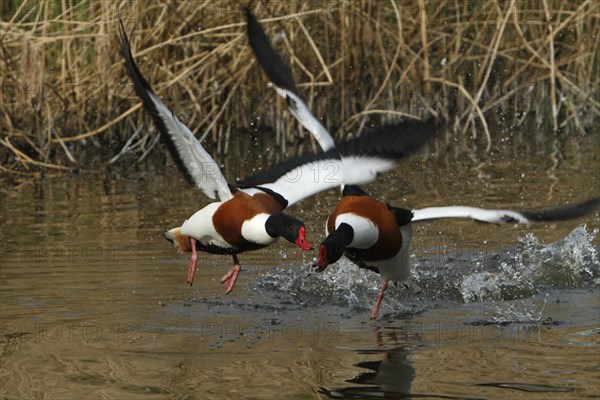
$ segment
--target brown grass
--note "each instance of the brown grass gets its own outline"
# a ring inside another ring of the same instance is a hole
[[[343,2],[322,0],[305,2],[254,2],[253,8],[280,53],[290,65],[310,106],[338,138],[359,131],[367,124],[400,117],[421,118],[434,114],[443,117],[454,129],[456,137],[486,151],[497,139],[491,126],[517,127],[533,116],[548,136],[559,130],[586,133],[598,125],[600,111],[600,2],[547,0],[491,1],[459,0],[357,1]],[[303,133],[287,111],[284,103],[271,91],[248,46],[241,6],[233,2],[202,2],[84,1],[75,5],[57,0],[3,2],[0,30],[0,125],[0,167],[3,172],[32,171],[47,168],[78,168],[91,150],[112,161],[129,152],[140,158],[150,153],[158,138],[126,78],[118,52],[117,23],[119,15],[132,33],[133,55],[156,91],[191,129],[222,153],[228,150],[234,131],[273,128],[276,142],[283,150]]]

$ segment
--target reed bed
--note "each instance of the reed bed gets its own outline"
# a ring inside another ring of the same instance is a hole
[[[600,113],[600,2],[591,0],[539,0],[479,1],[475,0],[321,1],[256,1],[251,5],[277,49],[291,66],[300,88],[317,116],[339,138],[358,133],[367,125],[391,119],[441,117],[452,127],[452,135],[484,152],[513,129],[534,120],[536,135],[555,135],[562,130],[584,134],[597,130]],[[0,169],[5,173],[19,174],[42,169],[77,169],[99,154],[102,163],[113,162],[127,155],[143,159],[155,149],[158,137],[126,77],[118,50],[118,17],[122,18],[131,37],[134,56],[144,74],[172,110],[212,149],[227,154],[237,132],[245,131],[257,136],[270,129],[277,148],[286,151],[291,144],[312,143],[286,110],[286,106],[270,89],[248,46],[242,7],[238,2],[220,1],[173,2],[24,0],[2,2],[0,30],[0,125]]]

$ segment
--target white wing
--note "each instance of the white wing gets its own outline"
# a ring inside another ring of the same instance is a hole
[[[418,210],[412,210],[413,214],[412,222],[429,220],[443,218],[469,218],[477,221],[500,224],[505,223],[529,223],[543,221],[558,221],[571,219],[580,217],[591,212],[600,205],[600,199],[592,199],[572,205],[555,208],[530,211],[490,210],[472,207],[462,206],[431,207]]]
[[[378,174],[393,169],[400,159],[412,153],[437,131],[434,121],[424,123],[406,122],[381,126],[362,136],[342,143],[325,153],[309,154],[289,159],[265,169],[258,174],[238,182],[238,186],[245,188],[260,186],[270,189],[284,197],[290,205],[321,191],[344,185],[361,185],[375,180]]]
[[[245,187],[244,191],[252,195],[261,188],[265,188],[273,191],[282,196],[287,202],[289,206],[305,198],[325,190],[338,187],[344,182],[344,169],[345,164],[339,159],[333,158],[324,158],[318,159],[316,158],[312,160],[302,160],[302,162],[292,165],[288,163],[284,163],[268,168],[257,175],[247,179],[237,184],[241,187]],[[292,162],[299,159],[291,159]]]
[[[506,210],[488,210],[479,208],[463,206],[448,206],[444,207],[433,207],[417,210],[413,210],[413,217],[412,222],[436,219],[445,218],[469,218],[479,221],[499,224],[509,222],[529,223],[529,221],[525,216],[517,212]]]
[[[133,82],[135,91],[142,100],[146,109],[150,112],[157,127],[162,134],[168,137],[178,157],[189,176],[196,186],[212,199],[218,196],[219,200],[224,201],[232,197],[231,191],[218,166],[212,158],[205,150],[189,129],[171,112],[154,92],[149,84],[141,74],[132,56],[128,39],[121,23],[121,53],[124,59],[124,64],[130,77]]]
[[[345,170],[344,177],[347,181],[343,184],[352,185],[360,185],[372,182],[376,179],[379,174],[391,170],[398,164],[397,160],[382,158],[375,156],[362,155],[364,156],[342,156]]]
[[[287,201],[289,206],[303,199],[323,191],[343,185],[359,185],[365,183],[372,182],[378,174],[392,168],[396,163],[392,160],[388,161],[375,157],[364,156],[360,157],[344,157],[340,159],[336,157],[337,153],[334,150],[328,153],[306,155],[287,160],[282,163],[267,168],[256,175],[237,183],[246,193],[253,194],[257,191],[253,188],[267,188],[283,196]]]

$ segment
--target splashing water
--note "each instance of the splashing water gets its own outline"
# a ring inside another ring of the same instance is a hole
[[[306,307],[325,306],[339,307],[353,313],[364,313],[372,308],[379,290],[380,276],[370,271],[359,268],[349,260],[343,258],[335,264],[330,266],[322,273],[312,271],[310,267],[291,269],[282,268],[265,274],[258,283],[257,289],[261,291],[267,290],[276,293],[281,302],[299,305]],[[383,307],[385,312],[391,311],[398,313],[415,312],[413,307],[409,308],[405,306],[407,296],[413,296],[416,290],[406,288],[402,285],[390,285]]]
[[[599,230],[588,233],[584,224],[573,230],[568,236],[544,247],[531,233],[521,241],[524,247],[524,251],[519,253],[516,263],[524,269],[536,285],[543,285],[555,287],[582,287],[597,279],[600,274],[600,268],[596,250],[592,243]]]
[[[501,288],[502,278],[499,274],[487,272],[483,272],[479,273],[475,273],[466,277],[461,284],[461,292],[466,303],[477,301],[494,301],[502,299],[502,290]]]
[[[547,287],[570,288],[598,286],[600,270],[596,249],[592,242],[599,230],[589,233],[584,224],[576,228],[564,238],[548,245],[544,245],[531,233],[520,239],[516,250],[499,264],[499,271],[488,271],[472,273],[464,277],[460,285],[460,291],[465,302],[484,301],[510,300],[538,293],[541,288]]]
[[[548,300],[548,294],[546,294],[543,301],[540,305],[532,304],[527,304],[524,302],[518,302],[506,304],[505,305],[499,304],[494,316],[491,317],[490,321],[495,324],[515,323],[526,324],[549,323],[553,323],[552,319],[548,318],[544,320],[543,313],[546,307]]]
[[[293,269],[278,269],[264,275],[259,283],[259,288],[277,292],[289,301],[307,306],[328,304],[352,308],[360,308],[360,301],[365,293],[370,292],[377,293],[378,277],[369,271],[361,270],[348,260],[344,259],[329,267],[322,273],[313,272],[309,267]]]
[[[564,238],[548,245],[541,244],[538,238],[529,233],[519,240],[519,244],[513,249],[490,257],[483,253],[465,257],[458,254],[450,254],[446,257],[422,257],[418,260],[411,254],[413,270],[412,281],[421,288],[405,288],[402,284],[389,286],[381,312],[401,315],[418,313],[439,301],[462,301],[466,303],[496,301],[503,302],[531,297],[548,288],[584,288],[600,286],[600,265],[593,241],[598,231],[588,232],[582,224]],[[363,313],[371,309],[379,290],[380,275],[360,268],[345,258],[320,273],[315,272],[308,266],[301,268],[280,268],[271,270],[260,278],[255,289],[259,293],[271,293],[279,303],[308,308],[326,306],[340,309],[341,313]],[[526,307],[522,310],[511,304],[507,310],[498,310],[497,316],[486,321],[490,323],[501,324],[509,321],[540,321],[541,313],[531,311]]]

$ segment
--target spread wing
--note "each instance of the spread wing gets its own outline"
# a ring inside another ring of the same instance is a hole
[[[313,116],[305,102],[300,95],[297,88],[290,69],[283,61],[272,47],[264,31],[248,7],[245,10],[247,21],[247,32],[250,45],[259,63],[275,87],[277,93],[286,100],[289,110],[300,123],[306,129],[312,134],[322,148],[322,150],[326,152],[335,146],[334,140],[330,134],[317,119]]]
[[[253,194],[265,188],[282,196],[287,202],[287,207],[317,193],[340,186],[344,181],[345,165],[340,158],[338,153],[334,149],[328,153],[310,154],[294,158],[264,169],[257,174],[247,178],[237,183],[238,187],[249,194]]]
[[[402,159],[415,151],[439,129],[434,121],[424,123],[411,121],[386,125],[372,129],[361,137],[344,142],[324,153],[312,153],[289,159],[263,170],[257,174],[238,182],[239,187],[248,189],[259,186],[267,188],[283,196],[290,205],[319,192],[344,185],[358,185],[370,182],[376,179],[377,175],[391,169]]]
[[[370,128],[360,137],[337,144],[337,148],[345,165],[344,184],[349,185],[358,185],[370,182],[376,179],[378,175],[394,168],[404,158],[416,152],[423,144],[434,136],[442,128],[435,120],[422,121],[407,121]]]
[[[285,161],[239,183],[244,187],[258,185],[269,188],[285,197],[290,205],[321,191],[342,185],[357,185],[371,182],[381,173],[394,168],[399,160],[413,152],[440,129],[434,121],[420,122],[405,122],[378,127],[356,139],[336,144],[330,134],[312,114],[299,93],[290,69],[272,47],[264,31],[250,10],[246,7],[247,31],[250,45],[258,62],[271,80],[278,94],[286,100],[289,110],[302,125],[313,135],[320,145],[324,153],[298,157]]]
[[[127,72],[133,83],[135,91],[142,100],[146,109],[151,115],[156,126],[163,136],[167,138],[174,150],[175,155],[192,181],[204,194],[213,199],[217,196],[222,202],[232,197],[231,191],[218,166],[189,129],[170,111],[156,94],[140,72],[132,56],[129,41],[121,21],[120,26],[120,49]]]
[[[413,215],[412,222],[430,220],[444,218],[469,218],[478,221],[498,224],[509,223],[523,223],[527,224],[535,222],[550,221],[558,221],[572,219],[580,217],[591,212],[600,205],[600,199],[592,199],[577,204],[555,208],[530,211],[490,210],[472,207],[462,206],[431,207],[418,210],[413,210]]]

